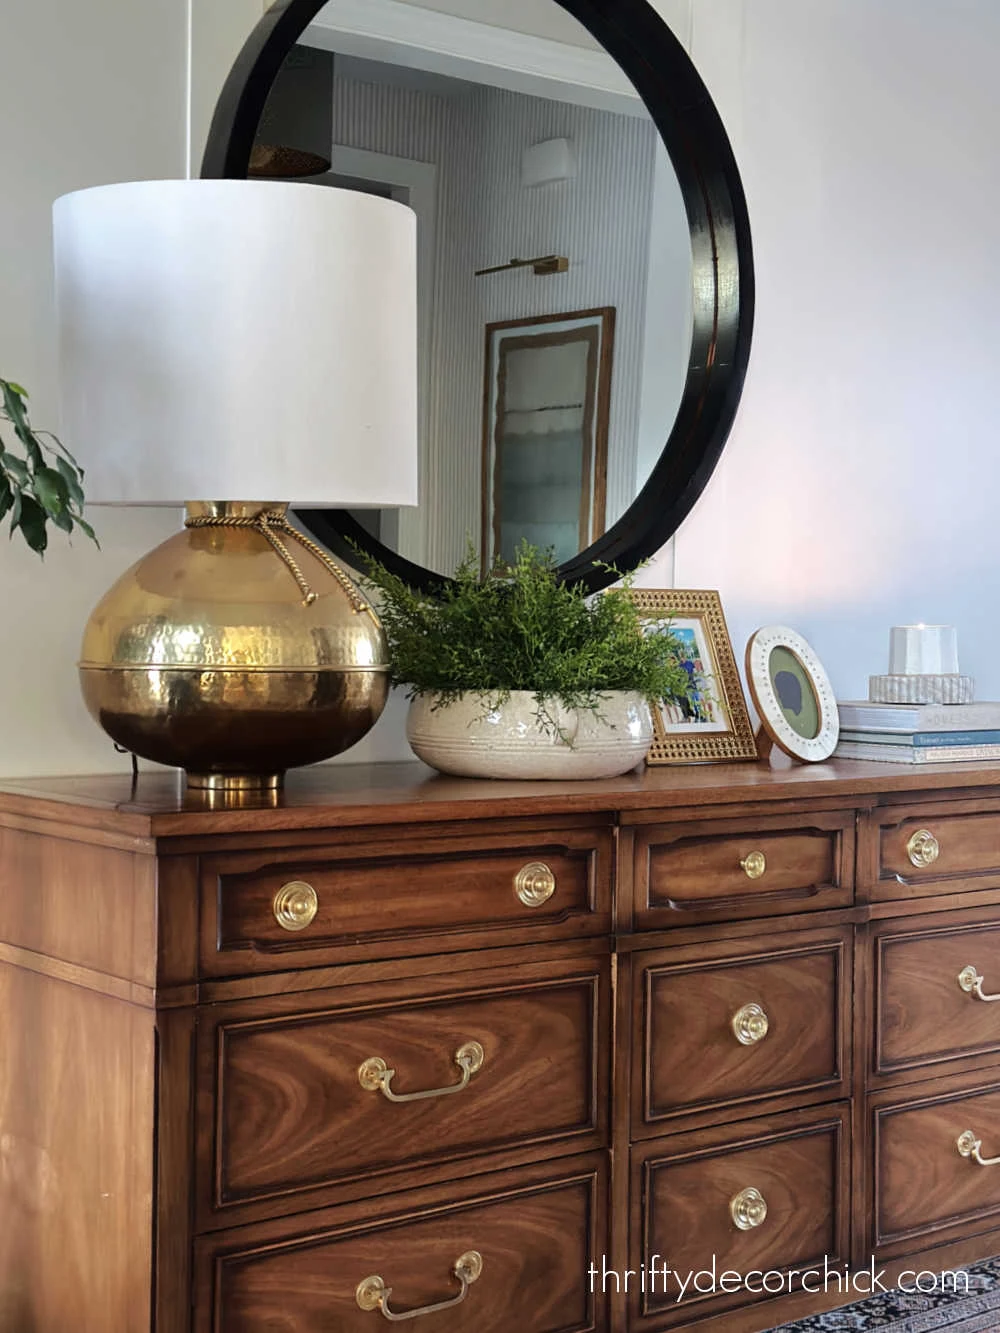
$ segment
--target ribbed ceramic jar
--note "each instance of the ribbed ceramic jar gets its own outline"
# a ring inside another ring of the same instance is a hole
[[[641,763],[649,749],[654,731],[648,702],[639,693],[611,692],[603,697],[599,711],[566,709],[552,699],[546,711],[558,725],[558,732],[539,723],[537,702],[532,692],[514,691],[504,705],[490,709],[486,696],[470,692],[454,702],[437,706],[437,696],[423,694],[411,701],[407,724],[408,741],[420,760],[444,773],[460,776],[509,779],[594,779],[622,775]]]

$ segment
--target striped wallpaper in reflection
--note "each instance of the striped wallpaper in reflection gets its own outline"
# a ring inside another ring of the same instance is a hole
[[[479,546],[485,325],[492,322],[613,305],[617,311],[608,460],[608,522],[613,522],[634,496],[655,138],[652,122],[495,89],[449,81],[431,89],[336,77],[334,93],[334,139],[342,145],[438,165],[433,323],[427,392],[427,438],[422,441],[421,491],[435,503],[406,554],[445,572],[464,554],[468,539]],[[519,183],[522,150],[550,138],[571,138],[580,164],[576,179],[529,189]],[[570,256],[569,273],[537,279],[529,270],[475,278],[474,269],[553,251]]]

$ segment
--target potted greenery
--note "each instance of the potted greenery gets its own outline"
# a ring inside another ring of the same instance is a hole
[[[366,583],[379,597],[381,618],[388,639],[393,683],[407,687],[411,701],[406,734],[418,757],[443,772],[465,776],[524,778],[592,778],[619,775],[643,760],[653,737],[650,699],[688,697],[693,683],[679,661],[679,644],[669,632],[644,633],[640,615],[629,594],[630,581],[596,596],[559,580],[553,558],[523,542],[511,566],[498,562],[484,578],[472,553],[458,566],[452,583],[437,597],[419,593],[379,564],[372,565]]]
[[[17,383],[0,378],[0,426],[9,425],[23,452],[15,451],[0,429],[0,520],[10,513],[10,536],[19,531],[30,548],[41,556],[47,547],[49,521],[69,535],[76,526],[95,542],[95,533],[82,516],[84,497],[82,488],[83,472],[65,446],[51,433],[36,431],[30,424],[26,402],[28,395]]]

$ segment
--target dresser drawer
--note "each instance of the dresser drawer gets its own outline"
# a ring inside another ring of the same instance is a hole
[[[473,839],[437,837],[402,839],[381,833],[363,845],[308,847],[204,857],[202,863],[202,970],[209,975],[282,970],[333,962],[603,933],[610,928],[611,828],[573,828],[560,831],[485,835]]]
[[[635,1004],[643,1043],[635,1071],[633,1131],[637,1137],[661,1132],[671,1120],[698,1112],[731,1110],[744,1114],[746,1102],[794,1095],[797,1100],[829,1101],[849,1094],[850,1056],[850,1003],[852,932],[846,927],[827,931],[785,933],[769,948],[716,944],[635,956]]]
[[[948,805],[903,806],[881,814],[878,827],[877,876],[873,892],[878,899],[898,899],[991,888],[1000,885],[1000,808],[985,811],[968,803],[952,803]]]
[[[961,1094],[952,1093],[903,1103],[883,1103],[874,1113],[875,1195],[875,1243],[878,1248],[894,1247],[904,1253],[912,1250],[914,1237],[927,1238],[927,1243],[941,1244],[995,1229],[1000,1215],[1000,1165],[981,1165],[976,1156],[986,1162],[1000,1154],[1000,1083]]]
[[[922,1068],[946,1061],[1000,1054],[1000,915],[993,909],[967,914],[961,924],[944,925],[940,916],[882,925],[874,937],[876,986],[874,1072],[881,1075]]]
[[[853,900],[854,812],[837,812],[784,818],[758,816],[751,821],[684,822],[637,827],[633,834],[633,872],[635,929],[648,929],[688,925],[700,920],[726,919],[849,905]]]
[[[338,1198],[390,1188],[403,1170],[411,1183],[421,1167],[428,1179],[463,1158],[468,1169],[486,1170],[497,1155],[551,1156],[603,1145],[606,1140],[606,1094],[610,1056],[610,962],[576,959],[473,971],[454,978],[445,976],[313,992],[306,996],[214,1006],[199,1036],[200,1121],[215,1131],[203,1134],[201,1178],[210,1187],[202,1208],[203,1225],[219,1225],[218,1215],[257,1203],[268,1216],[319,1205],[315,1193],[325,1188]],[[472,1167],[467,1160],[479,1153],[485,1159]]]
[[[584,1159],[571,1165],[483,1178],[478,1181],[374,1200],[361,1211],[334,1210],[310,1215],[309,1229],[286,1234],[257,1226],[203,1240],[197,1250],[199,1299],[195,1333],[304,1333],[379,1333],[390,1315],[410,1316],[437,1333],[597,1333],[607,1328],[605,1299],[586,1277],[593,1256],[606,1253],[606,1170],[603,1160]]]
[[[794,1272],[842,1263],[849,1255],[849,1113],[846,1105],[750,1122],[735,1138],[717,1130],[642,1146],[633,1152],[633,1242],[630,1266],[645,1279],[632,1285],[633,1325],[640,1328],[655,1319],[655,1327],[711,1316],[724,1309],[761,1299],[750,1275],[774,1271],[785,1275],[784,1291],[792,1289]],[[719,1284],[719,1276],[726,1272],[740,1275],[739,1290]],[[710,1277],[702,1275],[697,1292],[691,1280],[680,1294],[685,1277],[715,1272],[715,1291]]]

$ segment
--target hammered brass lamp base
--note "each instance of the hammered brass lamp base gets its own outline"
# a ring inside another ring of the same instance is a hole
[[[84,698],[92,715],[115,742],[138,756],[185,769],[189,786],[214,791],[269,791],[280,786],[286,769],[326,760],[350,748],[368,732],[382,712],[389,691],[385,637],[374,612],[348,578],[308,541],[303,544],[283,525],[284,508],[275,504],[189,504],[189,525],[133,566],[98,603],[85,632],[79,671]]]

